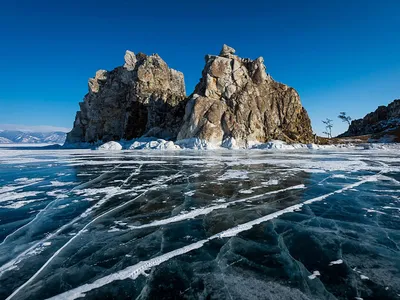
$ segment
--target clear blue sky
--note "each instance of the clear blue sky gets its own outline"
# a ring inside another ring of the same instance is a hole
[[[292,0],[282,1],[235,1],[213,0],[191,1],[101,1],[52,1],[15,1],[0,1],[0,124],[8,123],[30,125],[47,125],[71,127],[78,105],[87,91],[87,80],[99,69],[110,69],[123,64],[123,56],[126,48],[136,52],[157,53],[172,67],[185,73],[187,92],[191,93],[201,75],[205,53],[217,54],[224,42],[236,48],[238,56],[254,58],[263,56],[269,73],[277,80],[296,88],[312,119],[314,131],[319,134],[323,131],[321,120],[327,117],[335,120],[334,133],[339,133],[347,129],[336,116],[341,111],[346,111],[355,119],[375,109],[378,105],[387,104],[400,96],[400,1],[371,0],[323,1],[319,0],[301,1]]]

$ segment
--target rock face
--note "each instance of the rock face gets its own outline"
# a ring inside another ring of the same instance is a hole
[[[150,56],[140,53],[136,55],[130,51],[126,51],[124,65],[109,72],[104,70],[97,71],[94,78],[88,79],[89,91],[80,104],[80,109],[77,113],[72,131],[67,136],[66,144],[85,142],[128,140],[143,136],[171,139],[180,139],[197,138],[213,144],[231,147],[247,147],[256,142],[266,142],[275,138],[288,142],[301,142],[308,143],[314,140],[309,117],[301,104],[299,96],[294,89],[273,80],[266,72],[262,56],[255,60],[243,59],[235,55],[235,49],[224,45],[219,55],[207,55],[203,76],[190,97],[186,99],[184,81],[182,73],[169,68],[165,62],[156,54]]]
[[[183,125],[178,135],[178,139],[197,137],[218,144],[231,143],[232,137],[239,147],[245,147],[254,142],[265,142],[272,139],[278,139],[288,142],[313,142],[314,138],[309,117],[306,110],[302,107],[298,93],[292,88],[273,80],[265,71],[264,61],[262,57],[254,60],[240,58],[234,54],[236,50],[224,44],[219,56],[209,55],[205,57],[206,63],[201,80],[197,85],[194,92],[189,98],[186,108]]]
[[[94,78],[88,79],[89,91],[80,104],[80,109],[77,113],[72,131],[67,136],[67,143],[106,141],[125,139],[130,139],[146,135],[164,138],[175,138],[181,126],[186,100],[184,78],[182,73],[169,68],[165,62],[156,54],[150,56],[140,53],[136,55],[130,51],[126,51],[125,57],[125,63],[123,67],[119,67],[109,72],[102,70],[97,71]]]
[[[392,101],[388,106],[379,106],[375,111],[368,114],[362,119],[353,120],[350,125],[348,131],[339,136],[340,137],[360,136],[361,135],[375,134],[392,131],[396,130],[400,128],[400,99]]]

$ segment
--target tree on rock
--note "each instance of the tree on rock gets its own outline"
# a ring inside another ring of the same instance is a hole
[[[346,114],[346,112],[340,112],[340,115],[339,113],[338,118],[342,120],[343,122],[347,122],[349,126],[350,126],[352,119],[351,117]]]

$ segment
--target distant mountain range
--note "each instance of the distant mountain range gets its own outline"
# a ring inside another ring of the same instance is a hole
[[[13,130],[0,130],[0,144],[31,144],[29,143],[37,144],[41,143],[52,144],[64,144],[66,136],[66,133],[57,131],[53,132],[32,132]]]

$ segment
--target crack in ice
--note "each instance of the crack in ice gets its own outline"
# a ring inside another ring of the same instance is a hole
[[[361,185],[365,183],[377,180],[377,176],[383,173],[383,170],[379,173],[368,177],[362,180],[346,186],[338,190],[305,201],[299,204],[293,205],[281,210],[231,228],[223,231],[210,237],[169,252],[151,259],[137,263],[122,270],[100,278],[91,283],[85,284],[55,296],[49,299],[57,300],[61,299],[70,300],[85,296],[85,293],[106,285],[116,280],[135,279],[144,272],[152,268],[177,256],[179,256],[200,248],[209,241],[219,238],[231,237],[235,236],[239,233],[249,230],[255,226],[262,223],[276,218],[287,213],[293,212],[305,205],[311,204],[315,202],[321,201],[333,195],[341,193],[350,189]],[[11,299],[21,288],[20,288],[6,299]]]
[[[215,210],[226,208],[231,205],[251,200],[254,200],[266,196],[281,193],[287,191],[299,189],[305,189],[304,183],[299,185],[293,186],[286,188],[278,190],[272,191],[259,195],[236,200],[219,205],[210,206],[210,207],[196,209],[189,212],[162,220],[158,220],[147,224],[136,226],[128,225],[128,229],[139,229],[158,226],[165,225],[178,222],[189,219],[193,219],[199,216],[208,214]]]
[[[148,192],[150,189],[145,191],[136,197],[103,213],[98,216],[88,223],[75,235],[51,256],[39,270],[23,284],[19,287],[8,297],[5,299],[11,299],[21,290],[36,278],[56,256],[74,240],[78,237],[85,232],[88,227],[99,219],[125,206],[139,198]],[[162,182],[158,182],[158,184],[162,184],[177,178],[181,177],[180,172],[179,172],[169,177]],[[143,272],[148,269],[144,269],[139,273]],[[56,232],[56,233],[60,232],[61,228]],[[115,193],[109,197],[115,196]],[[62,226],[65,227],[66,225]]]

